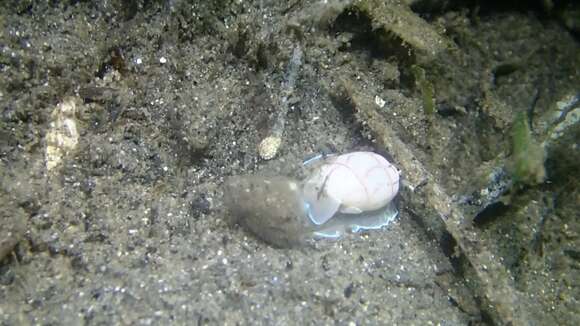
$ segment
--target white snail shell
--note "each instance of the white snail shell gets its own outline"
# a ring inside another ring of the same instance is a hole
[[[353,152],[327,158],[319,165],[305,181],[303,187],[303,199],[306,203],[308,215],[312,222],[317,225],[324,224],[338,212],[346,214],[358,214],[379,209],[386,206],[396,195],[399,189],[399,171],[383,157],[373,152]]]

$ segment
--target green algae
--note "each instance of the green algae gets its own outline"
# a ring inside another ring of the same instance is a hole
[[[516,117],[512,130],[512,140],[513,152],[509,166],[515,183],[523,185],[535,185],[540,184],[545,180],[546,174],[544,165],[545,159],[545,153],[543,148],[534,138],[530,129],[527,116],[524,112],[520,112]]]
[[[424,113],[427,115],[431,115],[435,113],[435,93],[434,88],[431,82],[426,78],[426,74],[424,69],[417,65],[412,66],[412,70],[415,80],[416,86],[420,92],[423,105]]]

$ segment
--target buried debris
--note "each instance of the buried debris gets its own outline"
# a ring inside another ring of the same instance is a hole
[[[398,1],[363,0],[355,3],[355,7],[371,18],[375,28],[381,28],[390,33],[398,37],[416,51],[421,51],[426,53],[430,56],[434,56],[440,52],[450,47],[450,43],[443,37],[436,32],[430,25],[417,15],[407,6],[402,4]]]

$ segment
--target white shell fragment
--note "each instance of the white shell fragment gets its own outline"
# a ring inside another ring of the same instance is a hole
[[[260,157],[264,160],[269,160],[275,157],[281,144],[282,140],[279,136],[268,136],[261,141],[258,147],[258,153]]]
[[[80,137],[77,128],[77,124],[75,116],[77,111],[77,103],[79,102],[76,98],[70,97],[65,99],[62,103],[58,104],[51,114],[51,120],[49,125],[49,129],[46,134],[46,147],[45,151],[46,161],[46,167],[48,171],[52,171],[62,163],[63,159],[71,153],[77,146]]]
[[[399,187],[399,173],[396,168],[383,157],[373,152],[354,152],[326,158],[322,163],[306,180],[303,187],[303,196],[309,217],[314,224],[319,225],[323,224],[338,213],[351,214],[359,214],[365,212],[377,210],[386,206],[397,194]]]

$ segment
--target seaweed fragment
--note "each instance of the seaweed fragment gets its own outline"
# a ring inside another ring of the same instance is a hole
[[[415,82],[416,86],[420,92],[424,111],[425,115],[433,115],[436,111],[435,107],[434,94],[434,88],[431,82],[427,80],[425,70],[421,67],[417,65],[412,65],[412,71],[415,78]]]
[[[513,151],[511,159],[509,163],[509,169],[513,176],[514,182],[521,185],[535,185],[543,183],[546,177],[546,173],[544,165],[545,159],[545,153],[543,148],[534,138],[529,126],[527,114],[521,111],[516,117],[512,130],[512,143]]]

